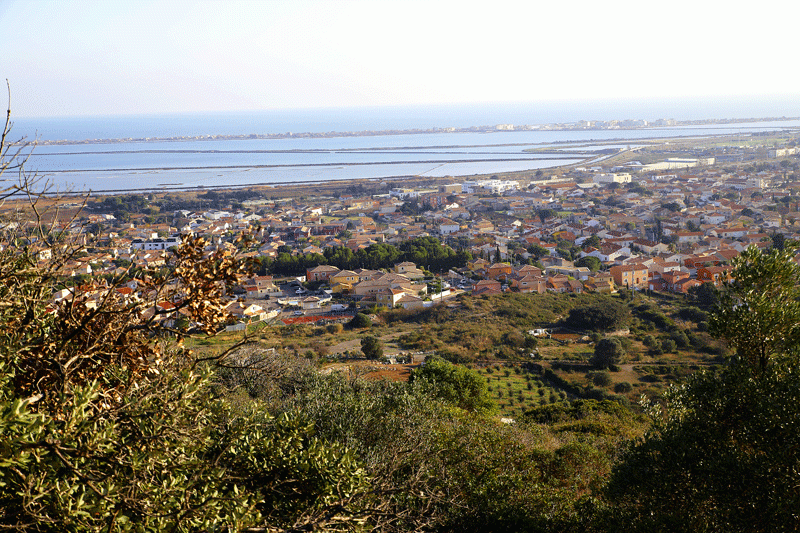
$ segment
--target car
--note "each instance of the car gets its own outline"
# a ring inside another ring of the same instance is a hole
[[[298,310],[293,312],[293,315],[298,316],[302,316],[304,314],[303,311]]]

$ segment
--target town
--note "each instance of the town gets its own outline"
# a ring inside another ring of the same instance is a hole
[[[705,283],[717,285],[730,280],[729,262],[750,245],[764,249],[797,237],[800,203],[796,140],[788,133],[777,139],[708,138],[714,147],[682,151],[670,143],[646,145],[645,151],[676,155],[653,163],[653,155],[629,148],[595,166],[574,166],[514,175],[443,180],[429,185],[385,183],[328,184],[324,196],[311,188],[283,197],[281,187],[242,190],[93,197],[79,211],[73,202],[69,222],[55,222],[87,245],[84,252],[63,265],[63,274],[84,292],[102,294],[103,281],[130,273],[129,290],[136,290],[136,270],[164,266],[166,250],[179,245],[184,234],[207,237],[210,250],[226,249],[257,261],[258,270],[230,295],[230,329],[260,321],[288,324],[347,319],[359,309],[378,308],[420,310],[464,294],[615,292],[625,290],[684,294]],[[243,232],[253,235],[250,249],[238,250],[233,240]],[[423,253],[409,251],[417,245],[429,248]]]

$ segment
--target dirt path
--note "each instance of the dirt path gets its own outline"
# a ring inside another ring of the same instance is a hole
[[[360,337],[355,339],[344,341],[328,347],[328,351],[333,354],[338,353],[342,353],[346,351],[360,351],[361,347],[361,341]],[[400,349],[394,346],[386,346],[393,341],[394,341],[405,333],[405,331],[394,331],[385,335],[378,337],[384,344],[384,351],[386,355],[392,355],[400,352]]]

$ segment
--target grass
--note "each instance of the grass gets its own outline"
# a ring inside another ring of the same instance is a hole
[[[630,335],[624,336],[628,355],[617,372],[610,372],[611,384],[596,385],[588,374],[593,370],[587,365],[595,346],[584,339],[585,331],[574,335],[558,335],[553,339],[537,338],[535,348],[525,344],[525,331],[539,327],[553,328],[574,307],[594,303],[598,297],[590,294],[575,295],[559,294],[528,295],[508,293],[489,297],[463,296],[447,305],[417,313],[390,312],[381,314],[370,328],[332,333],[324,327],[308,325],[280,326],[260,325],[248,330],[253,338],[265,346],[302,356],[313,354],[322,358],[334,356],[338,353],[360,354],[360,339],[369,334],[381,338],[387,354],[409,351],[434,351],[439,355],[454,362],[473,363],[485,377],[503,416],[517,417],[529,408],[577,397],[614,396],[614,387],[622,383],[631,384],[631,390],[622,392],[633,404],[644,394],[652,398],[660,396],[670,384],[680,383],[692,372],[718,363],[723,348],[695,323],[681,318],[681,309],[698,304],[678,297],[636,295],[634,300],[624,300],[631,310]],[[218,353],[243,338],[241,332],[188,340],[186,345],[199,352]],[[659,342],[672,338],[678,332],[685,332],[691,344],[672,353],[655,353],[642,344],[645,336],[652,336]],[[527,371],[539,364],[540,371],[551,370],[556,379],[546,380],[536,372]],[[534,351],[539,353],[535,360],[529,355]]]

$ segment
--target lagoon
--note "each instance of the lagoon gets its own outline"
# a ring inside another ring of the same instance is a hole
[[[185,189],[199,187],[236,187],[250,185],[324,181],[348,179],[388,179],[398,177],[457,177],[514,171],[532,170],[581,162],[587,157],[524,152],[530,148],[587,151],[622,146],[649,138],[692,137],[701,138],[713,135],[734,134],[745,136],[759,132],[800,128],[800,120],[753,123],[636,129],[632,130],[548,130],[402,134],[347,137],[262,139],[225,139],[107,143],[102,144],[46,145],[34,147],[27,164],[28,170],[37,172],[59,191],[106,192],[129,190]]]

